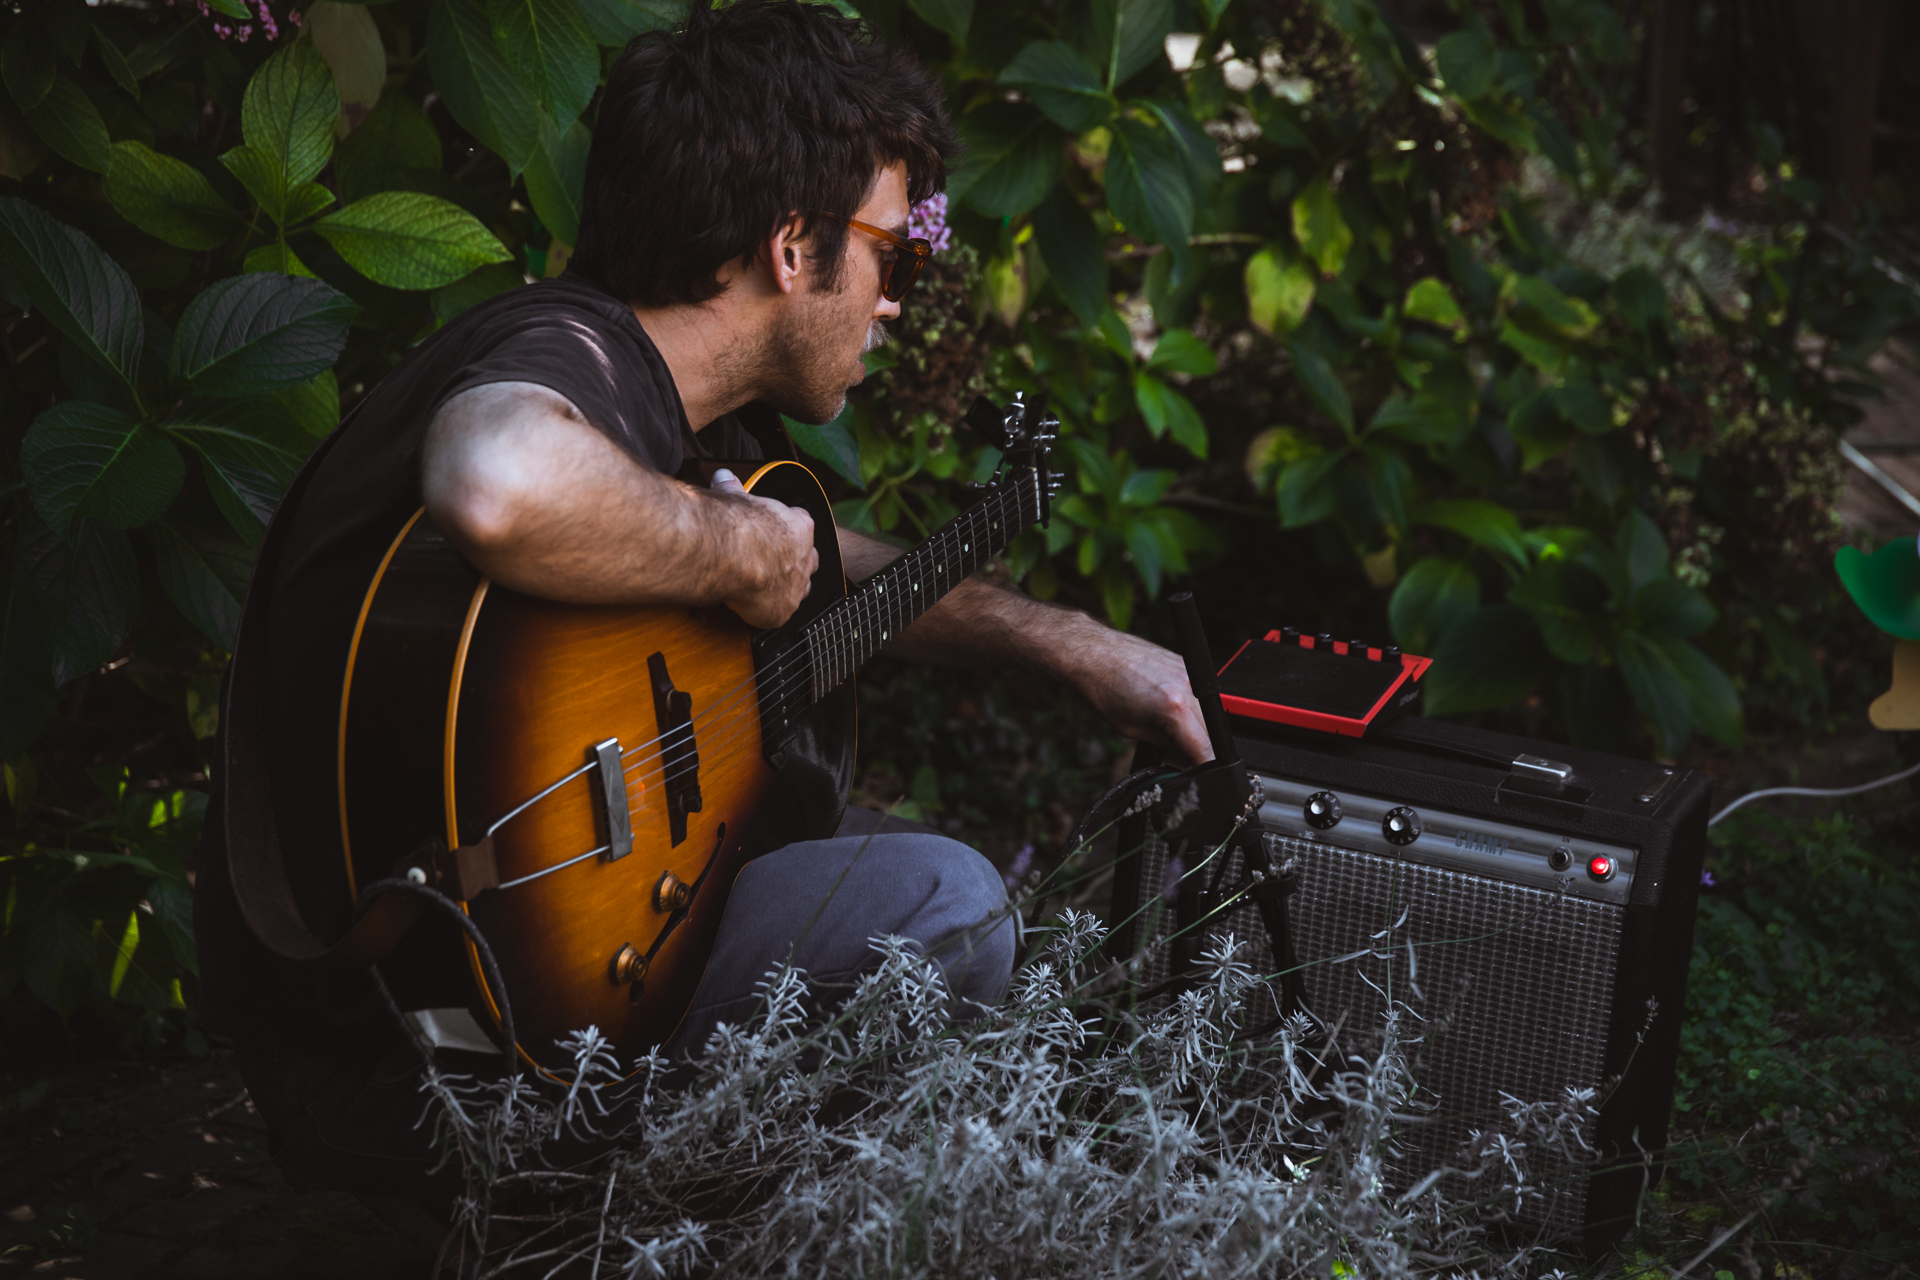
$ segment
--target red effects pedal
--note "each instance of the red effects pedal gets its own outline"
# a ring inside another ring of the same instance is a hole
[[[1307,635],[1286,627],[1245,643],[1219,671],[1219,687],[1225,709],[1232,715],[1357,738],[1417,710],[1422,695],[1421,679],[1431,665],[1431,659],[1402,653],[1396,646],[1370,647],[1363,640],[1337,641],[1329,634]]]

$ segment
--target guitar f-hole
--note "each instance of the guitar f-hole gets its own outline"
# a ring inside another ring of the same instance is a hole
[[[676,846],[686,839],[688,814],[702,810],[702,800],[699,782],[699,759],[692,723],[690,694],[675,688],[669,675],[664,654],[656,651],[648,660],[660,744],[663,785],[662,790],[667,805],[672,846]]]

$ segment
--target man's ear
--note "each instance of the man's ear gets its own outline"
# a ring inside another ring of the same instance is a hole
[[[807,249],[804,239],[806,220],[795,210],[775,231],[767,243],[767,258],[771,271],[773,285],[781,293],[790,294],[797,288],[800,277],[808,270]]]

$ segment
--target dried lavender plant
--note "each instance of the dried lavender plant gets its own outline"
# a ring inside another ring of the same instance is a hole
[[[1245,1011],[1266,989],[1229,936],[1207,953],[1190,988],[1152,1008],[1089,998],[1104,930],[1092,916],[1069,910],[1017,974],[1004,1007],[973,1018],[951,1002],[938,970],[901,939],[876,939],[880,963],[829,1016],[816,1013],[803,973],[787,968],[768,975],[761,1012],[744,1025],[719,1027],[700,1061],[680,1070],[649,1056],[624,1080],[591,1028],[567,1042],[578,1067],[569,1086],[536,1095],[520,1082],[483,1084],[435,1073],[427,1084],[442,1150],[466,1163],[474,1189],[462,1218],[481,1232],[490,1207],[510,1238],[487,1254],[484,1274],[622,1276],[1140,1276],[1540,1274],[1548,1257],[1540,1243],[1500,1241],[1488,1231],[1542,1193],[1529,1168],[1545,1152],[1579,1169],[1590,1163],[1591,1091],[1547,1103],[1512,1100],[1448,1164],[1407,1186],[1391,1169],[1397,1132],[1420,1119],[1409,1063],[1413,1010],[1387,1001],[1367,1050],[1334,1051],[1325,1030],[1299,1016],[1259,1039],[1242,1035]]]

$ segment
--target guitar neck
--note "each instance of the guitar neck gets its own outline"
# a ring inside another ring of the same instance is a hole
[[[990,488],[983,500],[954,519],[913,550],[872,577],[806,627],[801,639],[811,659],[813,701],[847,680],[864,663],[988,559],[1002,551],[1020,531],[1039,518],[1039,472],[1028,467]]]

